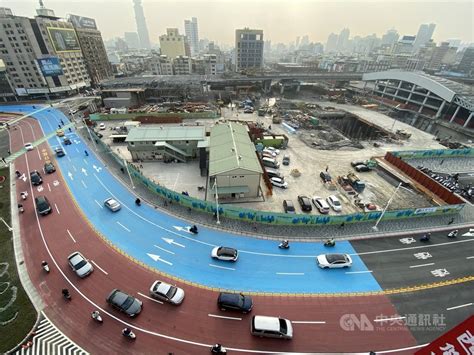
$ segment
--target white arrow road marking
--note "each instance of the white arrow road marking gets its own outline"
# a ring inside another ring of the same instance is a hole
[[[242,319],[243,318],[233,317],[229,317],[217,315],[212,314],[208,314],[209,317],[219,318],[232,320],[236,320],[241,321]]]
[[[157,245],[155,245],[153,246],[161,250],[171,254],[174,255],[175,255],[175,253],[171,251],[165,249]]]
[[[60,212],[57,205],[55,204],[57,203],[54,204],[58,214],[60,214]]]
[[[172,244],[176,245],[180,247],[185,248],[185,246],[179,243],[176,242],[175,243],[173,239],[169,238],[163,238],[165,237],[161,238],[167,243],[171,245]]]
[[[413,265],[408,268],[415,268],[427,266],[433,265],[436,263],[426,263],[428,264]]]
[[[189,231],[189,227],[175,226],[173,226],[176,230],[186,232],[190,234],[193,234]]]
[[[81,180],[81,182],[85,189],[86,187],[87,189],[87,186],[83,180]]]
[[[401,317],[384,318],[376,319],[372,320],[375,322],[384,322],[386,321],[399,320],[407,318],[404,316],[399,316]]]
[[[67,232],[72,240],[73,240],[74,243],[76,243],[76,241],[68,229],[67,228]]]
[[[87,176],[88,176],[87,171],[85,168],[82,168],[81,170],[84,175]]]
[[[108,275],[108,273],[103,269],[95,262],[92,260],[90,260],[98,269],[106,275]]]
[[[474,228],[470,228],[472,229],[469,229],[469,231],[461,235],[464,236],[468,237],[470,236],[474,236]]]
[[[99,173],[102,169],[102,168],[95,165],[93,165],[93,168]]]
[[[460,308],[470,306],[474,304],[472,303],[469,303],[465,304],[457,306],[446,308],[446,310],[452,310]]]
[[[102,209],[103,209],[103,207],[101,203],[100,203],[96,200],[94,200],[98,206]]]
[[[172,263],[165,260],[161,259],[159,255],[158,255],[147,253],[147,255],[155,261],[160,261],[169,265],[173,265]]]
[[[468,256],[470,257],[466,257],[466,259],[474,259],[474,256]]]
[[[53,186],[55,186],[55,187],[59,185],[59,181],[58,180],[54,180],[53,182]]]
[[[40,192],[42,192],[44,189],[42,185],[41,185],[37,187],[37,191]]]
[[[73,177],[72,173],[68,171],[68,175],[71,180],[74,180]]]
[[[232,268],[220,266],[212,264],[210,264],[208,265],[212,267],[219,268],[229,270],[235,271],[235,268]]]
[[[150,300],[160,304],[163,304],[163,302],[155,299],[144,294],[140,292],[137,292],[139,295]]]
[[[123,228],[129,232],[131,232],[131,230],[130,230],[118,221],[116,223],[118,224]]]
[[[326,324],[326,321],[291,321],[292,324]]]
[[[278,275],[285,275],[300,276],[305,274],[303,273],[290,273],[280,272],[275,273]]]
[[[359,271],[349,272],[345,272],[345,274],[357,274],[368,273],[372,273],[372,271],[370,270],[366,270],[368,271]]]

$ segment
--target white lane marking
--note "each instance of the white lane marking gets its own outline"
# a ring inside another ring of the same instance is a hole
[[[96,200],[94,200],[98,206],[102,209],[103,209],[103,207],[101,203],[100,203]]]
[[[84,158],[83,160],[86,165],[88,165],[88,163],[86,159]]]
[[[60,212],[57,205],[56,204],[55,202],[54,204],[58,214],[60,214]]]
[[[47,184],[49,192],[51,192],[51,188],[48,182]]]
[[[241,318],[235,317],[231,317],[223,316],[212,314],[208,314],[209,317],[219,318],[223,319],[236,320],[240,321],[243,319]]]
[[[163,259],[158,255],[147,253],[147,255],[155,261],[160,261],[167,264],[171,266],[173,265],[172,263]]]
[[[430,344],[428,343],[424,343],[426,344],[412,346],[410,347],[395,349],[387,350],[377,351],[377,354],[392,353],[398,353],[414,349],[423,348]]]
[[[235,268],[232,268],[220,266],[214,264],[210,264],[208,265],[212,267],[219,268],[229,270],[235,271]]]
[[[129,232],[130,232],[132,231],[123,225],[118,221],[116,223],[119,225],[124,229]]]
[[[70,163],[71,161],[71,160],[67,154],[66,153],[66,158],[67,158]]]
[[[372,320],[375,322],[384,322],[386,321],[399,320],[407,318],[404,316],[399,316],[401,317],[384,318],[376,319]]]
[[[77,172],[77,170],[75,166],[76,165],[72,165],[73,170]]]
[[[173,186],[173,190],[176,190],[176,186],[178,182],[180,175],[180,173],[178,173],[175,181]]]
[[[83,180],[81,180],[81,182],[85,189],[86,187],[87,189],[87,186]]]
[[[301,276],[299,275],[304,275],[304,273],[290,273],[280,272],[275,273],[278,275],[296,275]]]
[[[368,271],[357,271],[349,272],[345,272],[345,274],[358,274],[367,273],[371,273],[374,271],[370,270],[366,270]]]
[[[137,292],[139,295],[150,300],[160,304],[163,304],[163,302],[155,299],[144,294],[140,292]]]
[[[470,257],[466,257],[466,259],[474,259],[474,256],[468,256]]]
[[[326,324],[326,321],[291,321],[292,324]]]
[[[409,266],[409,268],[416,268],[421,267],[434,265],[436,263],[429,263],[425,264],[422,264]]]
[[[38,154],[39,159],[41,162],[42,158],[40,154],[39,149],[36,149]],[[37,146],[36,148],[38,148]]]
[[[77,147],[75,147],[75,149],[79,154],[79,151]]]
[[[165,249],[157,245],[155,245],[153,246],[161,250],[171,254],[174,255],[175,255],[175,253],[171,251]]]
[[[180,247],[185,248],[185,246],[181,244],[174,241],[173,239],[169,238],[164,238],[163,236],[162,240],[163,240],[167,243],[171,245],[172,244]]]
[[[67,232],[72,240],[73,240],[74,243],[76,243],[76,241],[69,230],[67,228]]]
[[[96,267],[106,275],[108,275],[108,273],[95,262],[92,260],[90,260]]]
[[[446,310],[452,310],[460,308],[470,306],[474,304],[472,303],[469,303],[465,304],[457,306],[446,308]]]

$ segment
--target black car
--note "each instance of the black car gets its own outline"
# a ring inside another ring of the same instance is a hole
[[[321,171],[320,176],[322,180],[324,183],[329,182],[332,180],[332,179],[329,173],[324,171]]]
[[[127,294],[117,289],[113,289],[109,295],[106,300],[108,304],[109,304],[114,308],[126,314],[131,317],[135,317],[141,312],[142,308],[142,302],[134,297]]]
[[[36,186],[37,185],[39,185],[43,183],[43,181],[40,174],[37,170],[30,172],[30,179],[32,184]]]
[[[298,196],[298,201],[300,205],[302,210],[305,211],[309,212],[312,211],[312,207],[310,198],[306,196],[302,195]]]
[[[57,157],[61,157],[65,156],[65,154],[62,148],[61,147],[57,147],[56,149],[55,147],[55,153]]]
[[[72,144],[71,140],[67,137],[66,136],[63,140],[63,143],[66,145],[70,145]]]
[[[46,215],[52,212],[52,209],[50,204],[48,200],[45,196],[39,196],[35,198],[35,202],[37,211],[40,215]]]
[[[363,164],[359,164],[361,165],[357,165],[353,168],[358,172],[366,172],[370,171],[370,168],[367,166]]]
[[[253,307],[253,302],[251,296],[246,296],[242,294],[221,292],[218,297],[217,304],[218,302],[218,307],[222,310],[234,310],[239,311],[243,313],[247,313],[251,311]]]
[[[45,163],[44,166],[44,170],[46,174],[50,174],[56,171],[55,167],[53,163],[49,162],[50,163]]]
[[[284,200],[283,203],[283,205],[285,213],[294,214],[296,213],[294,204],[293,203],[291,200]]]

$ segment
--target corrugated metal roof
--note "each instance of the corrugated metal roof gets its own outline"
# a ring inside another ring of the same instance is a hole
[[[215,125],[211,130],[210,143],[209,174],[211,176],[238,169],[248,170],[257,173],[262,173],[262,169],[255,152],[255,146],[251,141],[246,127],[239,123],[228,123]]]
[[[154,125],[150,126],[144,126],[132,128],[127,136],[126,142],[133,141],[162,141],[185,140],[198,140],[198,141],[206,139],[205,134],[205,127],[188,127],[184,126],[165,127]]]

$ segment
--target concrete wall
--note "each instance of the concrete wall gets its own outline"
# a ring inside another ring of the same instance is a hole
[[[237,169],[232,171],[217,175],[217,186],[220,187],[245,186],[249,187],[249,192],[245,193],[245,197],[257,197],[259,192],[260,180],[261,174],[256,174],[256,173],[241,169]]]

